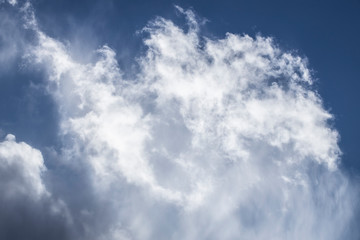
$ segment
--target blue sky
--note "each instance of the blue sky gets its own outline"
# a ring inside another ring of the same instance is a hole
[[[30,1],[0,1],[0,186],[2,206],[0,210],[0,237],[8,239],[23,239],[27,236],[39,239],[270,239],[359,239],[359,203],[360,149],[356,146],[359,133],[358,89],[360,54],[360,1],[215,1]]]

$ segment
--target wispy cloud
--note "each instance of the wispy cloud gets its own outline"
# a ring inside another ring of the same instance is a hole
[[[6,3],[4,2],[8,3],[13,6],[17,4],[17,0],[0,0],[0,5],[2,3]]]
[[[147,51],[138,61],[141,70],[126,79],[116,60],[116,52],[106,45],[94,52],[98,60],[86,64],[76,61],[66,45],[42,32],[38,27],[30,4],[22,10],[26,16],[26,27],[36,35],[35,42],[27,46],[26,61],[30,67],[40,66],[47,74],[46,89],[56,102],[59,112],[59,136],[64,146],[57,154],[57,160],[74,174],[81,174],[90,184],[86,189],[89,203],[78,206],[75,199],[64,196],[62,201],[70,216],[77,239],[323,239],[342,239],[347,233],[354,209],[353,202],[356,196],[350,182],[337,167],[341,152],[338,146],[338,134],[329,123],[333,116],[324,109],[320,96],[313,90],[311,74],[305,59],[283,50],[269,37],[228,34],[222,39],[211,39],[201,36],[199,21],[194,12],[176,7],[187,18],[188,28],[176,26],[172,21],[159,17],[149,23],[143,30]],[[34,173],[37,189],[45,189],[38,169]],[[33,150],[36,154],[36,169],[45,168],[40,152]],[[19,146],[10,135],[4,143]],[[32,162],[21,160],[16,166],[25,167]],[[71,190],[72,186],[64,179],[64,188]],[[21,159],[33,158],[22,155]]]

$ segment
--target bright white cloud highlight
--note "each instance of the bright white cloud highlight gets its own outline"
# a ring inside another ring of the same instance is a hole
[[[270,38],[259,36],[255,38],[245,35],[227,34],[224,39],[209,39],[200,35],[198,23],[193,12],[179,9],[188,19],[189,29],[185,30],[167,19],[157,18],[142,30],[148,35],[144,41],[149,50],[139,60],[140,72],[133,74],[132,79],[125,79],[117,63],[115,51],[107,45],[97,50],[98,60],[87,64],[77,62],[64,44],[48,36],[38,28],[33,13],[28,5],[23,9],[28,17],[27,27],[38,35],[36,45],[29,46],[26,56],[30,63],[43,66],[47,73],[47,88],[58,106],[60,117],[60,134],[64,146],[60,154],[63,164],[69,168],[90,169],[89,177],[99,202],[107,211],[109,224],[103,232],[92,232],[92,226],[83,224],[88,236],[109,239],[328,239],[342,239],[352,218],[353,204],[352,189],[348,181],[337,168],[340,152],[337,142],[339,134],[328,124],[332,117],[323,107],[321,99],[311,86],[313,81],[305,59],[283,50]],[[32,157],[34,163],[27,163],[37,174],[29,175],[35,192],[43,191],[39,176],[42,160],[35,150],[20,144]],[[20,147],[9,138],[5,143],[13,149]],[[81,214],[91,216],[96,209],[84,209]],[[7,159],[15,159],[11,153]]]

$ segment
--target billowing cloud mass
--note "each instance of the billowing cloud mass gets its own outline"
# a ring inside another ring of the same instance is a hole
[[[8,204],[8,198],[30,199],[37,208],[36,214],[44,214],[43,219],[62,221],[64,236],[74,239],[309,239],[333,239],[356,238],[349,227],[354,216],[356,193],[349,179],[338,169],[341,153],[338,145],[339,135],[330,125],[332,115],[324,109],[321,99],[312,86],[313,80],[305,59],[283,50],[269,37],[228,34],[222,39],[209,39],[200,34],[201,27],[194,12],[176,7],[187,19],[187,28],[176,26],[172,21],[159,17],[153,20],[142,30],[146,52],[138,59],[139,71],[125,76],[118,64],[115,51],[109,46],[105,45],[94,52],[95,61],[86,63],[77,61],[64,43],[49,36],[38,27],[31,5],[27,3],[21,8],[25,18],[25,31],[33,32],[35,40],[27,45],[23,59],[28,68],[40,68],[46,75],[45,88],[56,104],[59,116],[58,131],[61,148],[47,155],[61,167],[62,172],[51,171],[46,183],[42,176],[45,167],[41,153],[25,143],[16,143],[11,134],[0,145],[1,199]],[[23,226],[21,222],[13,222],[15,228]],[[44,209],[44,197],[50,207]],[[38,232],[49,230],[41,226]],[[17,204],[11,211],[16,214]]]
[[[8,134],[4,141],[0,142],[0,201],[1,205],[0,210],[0,239],[66,239],[66,226],[71,223],[70,217],[67,213],[66,207],[62,201],[53,199],[51,195],[47,190],[43,182],[42,175],[46,168],[44,164],[42,155],[40,151],[23,142],[17,143],[14,135]]]
[[[15,143],[15,135],[8,134],[3,142],[0,143],[1,169],[2,184],[4,188],[3,194],[2,196],[7,199],[10,199],[19,195],[23,195],[28,196],[33,199],[38,199],[47,194],[46,190],[41,178],[41,174],[45,169],[42,155],[38,150],[33,148],[25,143]]]

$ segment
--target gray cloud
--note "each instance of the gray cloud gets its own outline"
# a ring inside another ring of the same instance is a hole
[[[177,9],[186,16],[189,26],[186,30],[163,18],[156,18],[142,30],[148,35],[143,41],[148,50],[139,60],[140,71],[126,79],[116,60],[116,52],[106,45],[94,52],[98,60],[86,63],[76,61],[68,47],[40,30],[31,7],[28,3],[22,10],[25,14],[26,28],[35,35],[35,42],[27,46],[25,56],[28,67],[40,67],[46,74],[46,89],[56,103],[59,113],[59,138],[62,143],[61,149],[48,154],[59,167],[48,172],[47,184],[41,176],[44,166],[41,154],[38,150],[31,150],[33,154],[20,155],[15,165],[12,155],[3,154],[3,161],[13,162],[10,168],[4,168],[4,173],[14,172],[9,179],[18,187],[28,183],[27,192],[15,195],[20,200],[30,197],[36,199],[34,206],[44,206],[44,198],[50,207],[39,211],[44,217],[62,223],[46,222],[58,226],[61,230],[48,230],[46,234],[58,231],[73,239],[314,239],[330,239],[357,238],[348,227],[352,222],[355,209],[354,202],[358,196],[352,183],[338,168],[341,152],[338,145],[339,133],[329,125],[332,115],[324,109],[321,99],[312,87],[313,81],[305,59],[283,50],[275,44],[273,39],[259,36],[255,38],[245,35],[227,34],[224,39],[208,39],[200,35],[198,21],[193,11]],[[2,143],[21,148],[32,149],[28,144],[15,142],[9,138]],[[61,206],[68,215],[54,214],[50,210],[55,206]],[[9,192],[10,181],[6,177],[1,192]],[[32,169],[31,181],[23,181],[29,177],[24,169]],[[1,229],[10,229],[20,223],[14,222]],[[21,203],[27,209],[35,208]],[[15,206],[8,214],[17,211]]]
[[[27,238],[34,239],[67,239],[68,233],[68,227],[71,222],[70,216],[67,213],[66,207],[62,201],[53,199],[43,182],[42,176],[46,168],[44,164],[42,155],[39,150],[35,149],[23,142],[17,143],[14,135],[8,134],[5,140],[0,143],[0,190],[1,194],[0,199],[1,204],[0,213],[0,239],[23,239]]]

